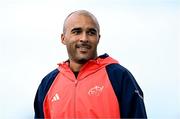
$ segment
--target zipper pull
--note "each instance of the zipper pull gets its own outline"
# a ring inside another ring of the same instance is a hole
[[[77,86],[78,82],[77,78],[74,82],[74,85]]]

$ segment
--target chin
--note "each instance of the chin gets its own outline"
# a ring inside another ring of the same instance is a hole
[[[93,59],[90,55],[86,54],[88,55],[82,55],[78,57],[77,58],[77,62],[81,64],[83,64],[87,62],[88,60]]]
[[[85,59],[80,59],[76,62],[80,64],[84,64],[89,60]]]

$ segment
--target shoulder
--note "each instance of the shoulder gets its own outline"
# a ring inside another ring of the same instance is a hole
[[[42,79],[41,84],[41,85],[45,85],[46,87],[50,82],[51,84],[59,72],[59,70],[57,68],[55,69],[50,72]]]
[[[58,74],[59,72],[59,71],[57,68],[55,69],[46,75],[42,80],[39,86],[39,91],[41,92],[45,92],[46,93],[51,85]]]
[[[142,92],[137,82],[131,72],[126,68],[119,64],[111,64],[107,66],[106,69],[108,76],[113,86],[114,87],[116,88],[120,86],[121,87],[121,91],[126,92],[127,90],[131,92],[135,92],[133,91],[137,89],[141,91],[139,92]]]
[[[43,79],[47,79],[51,78],[55,76],[59,73],[59,70],[57,68],[53,70],[46,75]]]
[[[106,68],[109,68],[113,70],[126,71],[127,69],[118,63],[114,63],[107,65]]]
[[[110,64],[106,66],[107,73],[110,75],[115,75],[119,77],[122,76],[122,77],[127,76],[133,77],[131,73],[128,69],[121,65],[117,63],[113,63],[115,64]]]

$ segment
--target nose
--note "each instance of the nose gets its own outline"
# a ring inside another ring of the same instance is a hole
[[[84,32],[81,34],[80,41],[81,42],[88,42],[88,34],[87,36],[86,32]]]

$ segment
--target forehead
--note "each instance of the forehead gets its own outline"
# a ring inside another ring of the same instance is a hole
[[[94,28],[98,30],[99,30],[99,27],[97,22],[96,19],[95,20],[92,16],[84,14],[72,14],[72,15],[68,17],[65,24],[66,30],[70,30],[70,29],[78,27],[81,28]]]

